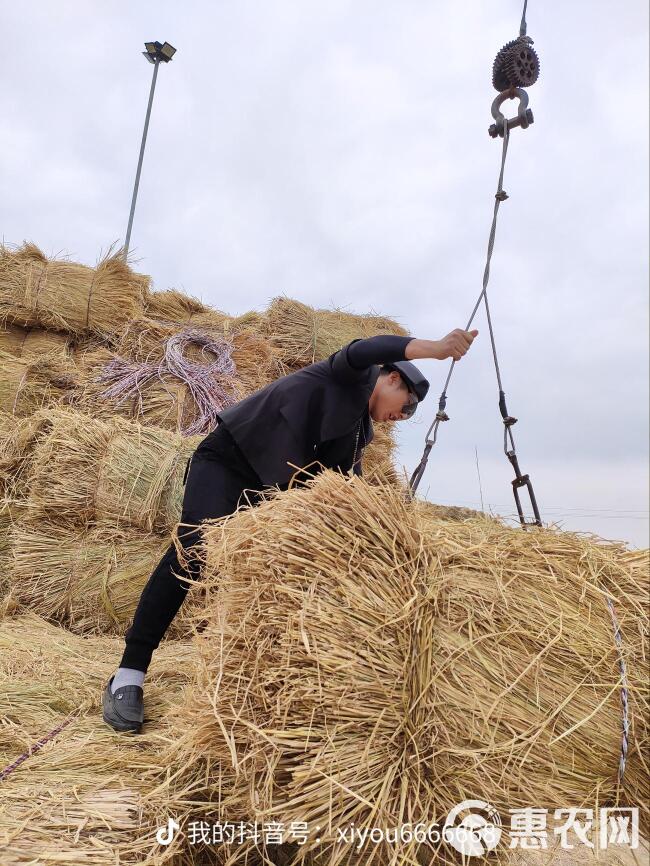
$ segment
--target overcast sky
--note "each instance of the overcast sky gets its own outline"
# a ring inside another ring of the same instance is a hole
[[[519,34],[520,0],[393,0],[277,0],[198,2],[0,1],[2,108],[0,112],[0,234],[9,244],[31,239],[49,255],[63,252],[88,265],[124,235],[152,69],[141,55],[144,40],[168,40],[179,50],[171,64],[160,69],[132,238],[138,269],[152,275],[156,289],[176,287],[233,314],[264,308],[273,296],[284,293],[314,306],[391,315],[419,338],[437,339],[466,324],[480,291],[502,143],[489,137],[492,62],[499,47]],[[647,0],[576,0],[570,3],[530,0],[527,27],[541,58],[541,78],[529,92],[535,123],[511,134],[504,186],[509,195],[500,212],[488,295],[509,412],[519,419],[513,430],[522,472],[530,473],[544,521],[641,546],[648,546],[648,11]],[[503,428],[484,308],[474,321],[481,334],[454,372],[448,394],[449,423],[442,425],[419,491],[434,501],[480,507],[477,454],[485,509],[512,516],[512,469],[503,451]],[[432,386],[417,420],[399,423],[399,459],[411,472],[419,460],[449,362],[419,361]]]

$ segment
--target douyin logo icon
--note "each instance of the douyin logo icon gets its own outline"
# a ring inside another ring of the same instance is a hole
[[[156,839],[160,845],[168,845],[172,842],[175,830],[178,830],[181,826],[173,819],[169,817],[167,827],[163,826],[158,828],[156,835]]]

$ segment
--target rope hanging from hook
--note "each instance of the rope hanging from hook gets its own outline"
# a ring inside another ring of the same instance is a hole
[[[521,473],[511,427],[518,421],[508,413],[499,364],[492,320],[487,296],[491,259],[493,253],[499,207],[509,197],[503,188],[503,182],[510,132],[515,127],[528,128],[534,121],[532,112],[528,107],[528,94],[516,84],[523,76],[529,78],[531,83],[536,82],[539,71],[537,56],[530,48],[531,39],[525,35],[527,0],[525,0],[520,29],[520,37],[500,50],[494,65],[493,82],[497,74],[505,76],[506,88],[497,96],[492,105],[492,115],[495,121],[489,128],[489,133],[493,138],[502,137],[503,141],[500,169],[481,291],[475,305],[465,330],[469,330],[481,302],[485,304],[486,313],[499,392],[499,408],[504,424],[504,451],[514,469],[513,492],[520,522],[524,530],[530,525],[542,526],[541,518],[529,476]],[[439,401],[437,413],[425,437],[425,446],[422,457],[409,482],[409,495],[413,498],[424,473],[432,447],[436,443],[439,425],[450,418],[446,413],[447,391],[456,361],[452,362]],[[518,492],[523,486],[528,490],[534,517],[534,521],[526,521]],[[504,100],[519,98],[518,114],[512,118],[505,118],[500,109]]]

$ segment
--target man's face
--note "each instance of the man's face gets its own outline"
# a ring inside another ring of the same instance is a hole
[[[404,405],[415,399],[411,394],[405,382],[397,371],[393,370],[386,375],[379,375],[369,402],[369,409],[372,420],[377,422],[402,420],[408,417],[403,411]]]

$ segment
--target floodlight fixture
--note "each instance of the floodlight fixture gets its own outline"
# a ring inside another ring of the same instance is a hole
[[[146,50],[143,54],[150,63],[155,63],[160,61],[168,63],[176,52],[176,49],[168,42],[161,43],[158,41],[144,42]]]

